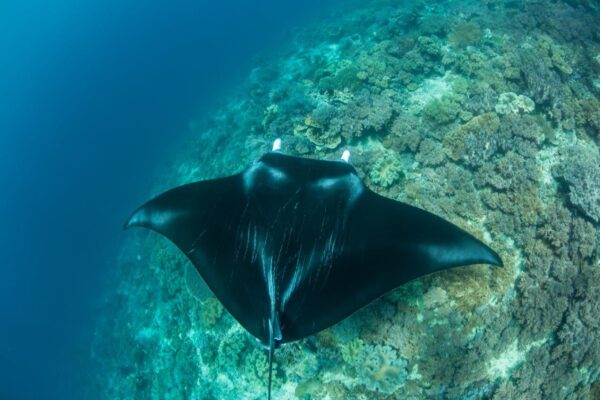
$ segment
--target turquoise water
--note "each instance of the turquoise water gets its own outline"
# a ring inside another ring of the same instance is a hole
[[[480,265],[461,267],[420,278],[393,291],[342,322],[311,337],[284,346],[275,353],[273,399],[600,399],[600,15],[600,6],[593,0],[468,0],[403,2],[387,0],[370,0],[340,3],[300,23],[263,56],[249,61],[235,73],[244,78],[208,111],[177,114],[177,119],[189,121],[188,133],[176,141],[179,147],[136,174],[150,183],[127,198],[129,209],[175,185],[237,173],[270,149],[274,140],[281,137],[285,153],[311,158],[338,159],[346,148],[363,182],[376,193],[430,211],[465,229],[500,253],[505,268],[493,269]],[[102,290],[90,325],[91,339],[81,346],[88,362],[82,378],[86,399],[266,399],[268,369],[266,351],[225,311],[181,252],[161,236],[145,231],[126,231],[115,246],[117,257],[108,256],[108,283]]]

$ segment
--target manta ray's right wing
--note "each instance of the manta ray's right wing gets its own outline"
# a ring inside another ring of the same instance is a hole
[[[286,304],[282,319],[285,341],[291,341],[308,336],[335,324],[389,291],[413,279],[438,271],[458,266],[480,263],[501,266],[501,259],[493,250],[465,231],[445,220],[421,209],[380,196],[365,188],[360,197],[348,211],[344,243],[326,274],[325,282],[314,283],[319,280],[309,276],[299,284]]]

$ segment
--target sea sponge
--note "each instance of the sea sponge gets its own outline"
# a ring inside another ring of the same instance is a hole
[[[531,113],[535,108],[535,102],[526,96],[517,94],[512,92],[507,92],[500,94],[498,102],[495,107],[496,113],[501,114],[510,114]]]

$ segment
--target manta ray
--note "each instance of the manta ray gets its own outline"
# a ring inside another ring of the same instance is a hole
[[[268,399],[271,399],[273,351],[282,344],[302,339],[334,325],[386,293],[411,280],[442,270],[470,264],[503,265],[499,255],[473,236],[451,223],[427,211],[379,195],[367,188],[349,161],[349,152],[345,151],[340,160],[328,161],[291,156],[283,153],[279,138],[272,149],[240,173],[227,177],[196,182],[177,187],[159,195],[138,208],[125,224],[125,228],[139,226],[155,231],[172,241],[189,259],[216,297],[236,320],[268,349]]]

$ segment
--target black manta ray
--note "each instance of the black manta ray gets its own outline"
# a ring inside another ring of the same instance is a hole
[[[501,266],[502,262],[497,253],[460,228],[426,211],[378,195],[365,186],[348,160],[349,153],[345,151],[341,161],[314,160],[286,155],[279,151],[280,143],[277,139],[273,152],[267,153],[241,173],[223,178],[187,184],[165,192],[142,206],[134,212],[124,228],[139,226],[151,229],[167,237],[188,257],[215,295],[239,323],[268,348],[269,368],[268,396],[270,400],[273,351],[281,344],[301,339],[334,325],[387,292],[415,278],[453,267],[480,263]]]

